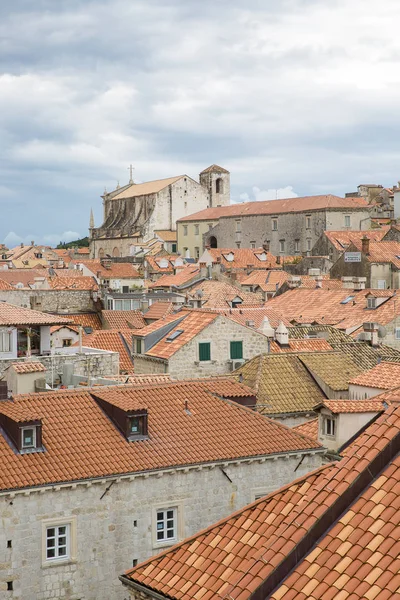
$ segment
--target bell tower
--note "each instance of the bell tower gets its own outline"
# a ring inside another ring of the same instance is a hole
[[[201,172],[199,176],[200,184],[207,189],[209,196],[209,206],[213,208],[219,206],[226,206],[230,204],[230,172],[216,164],[215,163]]]

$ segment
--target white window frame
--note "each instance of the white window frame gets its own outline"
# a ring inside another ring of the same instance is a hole
[[[72,516],[67,518],[60,517],[52,519],[46,519],[42,521],[42,567],[56,566],[62,563],[66,563],[75,562],[77,559],[77,527],[76,516]],[[53,529],[57,530],[62,527],[66,527],[66,555],[52,557],[48,557],[47,552],[47,532],[49,529]]]
[[[378,278],[377,283],[377,289],[387,289],[386,282],[386,280],[379,280]]]
[[[256,247],[256,242],[252,241],[251,243],[250,241],[250,247],[251,249],[255,249]]]
[[[307,251],[311,251],[312,247],[312,242],[311,238],[307,238],[306,242],[307,244]]]
[[[194,235],[199,235],[199,226],[200,225],[196,224],[194,226]]]
[[[376,304],[376,298],[374,297],[370,297],[368,298],[367,299],[367,308],[370,309],[376,309],[377,305]]]
[[[323,435],[331,438],[335,438],[336,436],[336,431],[337,425],[336,418],[332,416],[324,416],[323,421]],[[333,433],[329,433],[328,430],[328,422],[331,422],[333,425]]]
[[[183,235],[186,236],[188,235],[188,227],[189,226],[185,225],[183,227]]]
[[[272,218],[272,231],[278,231],[278,219],[276,218]]]
[[[395,338],[396,340],[400,340],[400,327],[396,327],[395,330]]]
[[[279,240],[279,252],[281,253],[285,252],[285,240],[283,239],[281,240]]]
[[[241,220],[236,220],[236,233],[241,233]]]
[[[306,229],[311,229],[311,216],[307,215],[306,218]]]
[[[153,548],[157,548],[168,547],[183,539],[184,530],[183,513],[183,501],[172,501],[169,503],[157,504],[153,506],[152,517],[152,540]],[[173,530],[173,537],[169,538],[158,539],[157,532],[158,534],[157,523],[159,522],[157,513],[164,512],[166,515],[167,511],[173,511],[173,519],[174,523]]]
[[[346,215],[344,216],[345,222],[345,227],[349,227],[350,229],[351,225],[351,217],[350,215]]]
[[[37,435],[36,426],[26,426],[21,428],[21,449],[24,450],[35,448],[36,448],[37,444]],[[24,431],[28,431],[26,430],[32,430],[33,432],[32,438],[33,442],[32,445],[24,445]]]
[[[300,240],[296,239],[295,241],[294,248],[295,253],[299,253],[300,251]]]
[[[12,332],[6,331],[0,331],[0,352],[3,353],[8,353],[12,352]]]

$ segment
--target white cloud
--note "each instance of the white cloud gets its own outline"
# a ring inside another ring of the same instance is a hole
[[[292,186],[286,186],[285,188],[262,190],[254,185],[251,194],[245,193],[240,194],[240,201],[246,202],[253,201],[261,201],[292,198],[298,197],[298,194],[294,191]]]
[[[8,248],[12,248],[22,243],[25,245],[30,245],[33,240],[36,245],[42,245],[55,246],[62,242],[68,242],[73,241],[82,237],[78,232],[71,231],[67,231],[60,234],[50,234],[39,236],[31,235],[21,236],[12,231],[4,237],[4,243]]]

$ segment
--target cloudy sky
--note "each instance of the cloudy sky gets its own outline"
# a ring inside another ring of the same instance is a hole
[[[129,163],[133,163],[137,182],[185,173],[197,179],[198,172],[213,162],[230,169],[233,201],[353,191],[359,183],[394,184],[400,177],[400,39],[396,29],[400,12],[397,0],[245,0],[12,0],[2,0],[0,7],[0,147],[0,240],[12,244],[22,240],[52,243],[86,235],[91,206],[98,226],[101,222],[101,192],[127,182]]]

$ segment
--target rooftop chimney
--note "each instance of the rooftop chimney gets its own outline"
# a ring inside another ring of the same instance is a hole
[[[262,247],[265,252],[269,252],[270,247],[270,243],[268,242],[264,242],[262,246]]]
[[[353,280],[353,287],[354,291],[358,291],[363,290],[366,288],[366,277],[354,277]]]
[[[362,253],[363,253],[368,255],[369,253],[370,239],[366,236],[365,235],[362,239]]]
[[[277,329],[276,328],[275,337],[277,342],[282,346],[289,346],[288,330],[281,320],[280,322]]]
[[[301,278],[300,276],[296,276],[292,275],[288,277],[287,283],[289,288],[292,289],[300,287],[301,283]]]
[[[323,277],[320,275],[316,276],[315,275],[316,288],[322,288]]]
[[[353,277],[345,276],[341,277],[343,289],[353,289]]]
[[[267,316],[264,316],[259,328],[258,331],[265,336],[272,339],[275,337],[275,331],[271,325]]]
[[[279,254],[277,257],[276,255],[276,264],[279,265],[281,264],[281,258]]]

